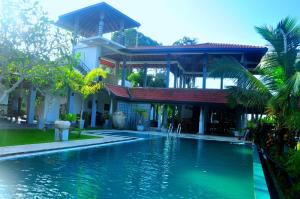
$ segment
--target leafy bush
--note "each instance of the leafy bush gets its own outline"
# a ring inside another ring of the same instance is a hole
[[[300,151],[294,151],[290,152],[289,158],[286,164],[286,166],[287,170],[292,177],[299,178],[300,180]]]
[[[69,113],[67,114],[63,114],[61,115],[61,119],[66,121],[75,122],[77,118],[76,115],[77,114],[73,114]]]
[[[288,161],[287,161],[285,166],[286,166],[287,171],[292,178],[293,178],[293,182],[291,186],[291,187],[288,188],[286,192],[286,198],[298,198],[296,197],[300,195],[300,151],[295,151],[297,150],[290,152]]]
[[[269,116],[262,118],[260,121],[264,124],[271,124],[269,125],[274,124],[275,124],[275,120],[274,117],[270,116]]]

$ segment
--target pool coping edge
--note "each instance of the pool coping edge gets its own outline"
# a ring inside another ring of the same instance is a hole
[[[254,195],[255,199],[266,199],[270,198],[270,194],[268,188],[264,172],[262,166],[260,158],[257,147],[254,143],[253,145],[253,175],[254,191]]]

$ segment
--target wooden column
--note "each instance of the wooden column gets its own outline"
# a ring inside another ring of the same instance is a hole
[[[122,71],[121,86],[125,86],[126,74],[126,58],[123,59]]]
[[[224,82],[224,79],[223,74],[220,79],[220,89],[223,89],[224,87],[223,83],[224,84],[223,80]]]
[[[178,74],[178,70],[177,67],[174,71],[174,88],[178,87],[177,86],[177,78]]]
[[[144,78],[143,87],[147,87],[147,66],[145,63],[144,68],[144,75],[143,73]]]
[[[182,76],[181,71],[177,71],[179,72],[178,77],[179,75],[179,79],[178,88],[182,88]]]
[[[166,88],[169,88],[169,84],[170,70],[171,65],[170,62],[170,55],[168,55],[167,58],[166,74],[165,82],[166,86]]]
[[[202,73],[202,79],[203,77],[202,82],[202,88],[205,89],[206,89],[206,85],[207,71],[207,65],[208,55],[206,54],[203,60],[203,66],[202,64],[203,68]]]

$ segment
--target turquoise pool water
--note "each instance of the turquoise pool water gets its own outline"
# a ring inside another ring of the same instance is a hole
[[[98,132],[99,135],[120,136],[136,137],[143,138],[157,138],[162,136],[148,134],[140,133],[124,132],[103,132],[99,134]]]
[[[238,198],[247,199],[254,198],[252,162],[252,148],[242,145],[236,145],[224,142],[219,142],[169,137],[161,137],[132,142],[82,150],[70,151],[3,161],[0,162],[0,198],[99,198],[103,199],[110,198],[119,199],[136,198],[153,199],[160,198],[199,198],[203,199]]]

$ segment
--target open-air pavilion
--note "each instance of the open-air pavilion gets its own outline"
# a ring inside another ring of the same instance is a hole
[[[105,3],[101,3],[81,9],[60,16],[57,25],[78,35],[78,41],[73,47],[73,52],[81,54],[80,65],[76,68],[83,74],[100,65],[104,65],[111,68],[112,73],[105,79],[106,89],[90,97],[84,107],[86,113],[90,119],[87,123],[92,127],[99,125],[99,120],[106,114],[112,114],[116,111],[122,111],[127,114],[127,123],[131,124],[135,107],[144,108],[148,114],[147,121],[147,128],[158,128],[165,127],[167,122],[172,123],[175,129],[180,122],[184,131],[190,133],[200,133],[227,134],[231,129],[242,128],[245,124],[246,112],[241,106],[231,109],[228,105],[226,90],[226,77],[215,77],[212,84],[212,78],[208,77],[209,70],[214,60],[221,57],[229,56],[234,58],[250,71],[256,67],[262,57],[266,52],[268,48],[248,45],[206,43],[184,46],[155,46],[127,48],[124,44],[124,29],[139,27],[139,23],[109,5]],[[45,98],[44,110],[49,109],[51,113],[44,113],[44,120],[50,122],[58,118],[60,105],[66,102],[68,113],[79,114],[81,101],[80,96],[70,90],[67,100]],[[165,75],[165,86],[161,88],[152,88],[147,85],[147,74],[154,69],[163,71]],[[126,78],[133,69],[142,70],[144,75],[144,83],[137,88],[132,88]],[[28,123],[32,123],[35,110],[34,102],[36,97],[36,91],[29,86],[28,104],[27,113]],[[117,32],[122,33],[117,42],[107,39],[107,33]],[[167,121],[167,105],[173,109],[171,120]],[[49,100],[55,100],[55,104]]]

